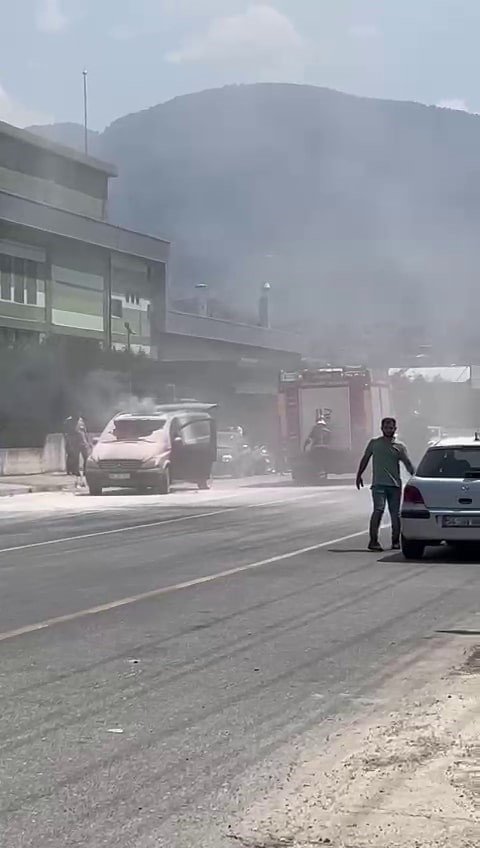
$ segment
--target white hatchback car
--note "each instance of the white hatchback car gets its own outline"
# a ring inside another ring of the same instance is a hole
[[[468,542],[480,542],[480,433],[473,437],[463,438],[446,438],[429,447],[416,472],[405,487],[401,511],[402,531],[402,552],[407,559],[417,559],[422,557],[425,547],[446,542],[453,545]]]

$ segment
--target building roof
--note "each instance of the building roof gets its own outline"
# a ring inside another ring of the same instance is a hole
[[[5,135],[19,142],[39,148],[49,152],[54,155],[76,162],[90,168],[101,172],[108,176],[113,177],[117,176],[118,172],[115,166],[84,154],[74,149],[52,141],[44,137],[16,127],[0,120],[0,135]]]
[[[166,322],[165,331],[170,334],[204,339],[208,341],[226,342],[251,347],[256,347],[274,352],[278,351],[301,356],[303,345],[303,338],[281,329],[269,328],[189,313],[168,309],[166,315]],[[252,365],[256,364],[252,361]]]
[[[470,366],[460,366],[430,367],[413,367],[405,369],[393,368],[388,371],[391,376],[400,375],[408,379],[413,380],[417,378],[422,378],[428,382],[439,380],[447,382],[463,383],[469,381],[471,376],[470,371]]]
[[[0,221],[29,228],[88,243],[112,250],[155,261],[167,262],[169,257],[170,244],[167,240],[123,228],[98,219],[94,219],[5,192],[0,191]]]

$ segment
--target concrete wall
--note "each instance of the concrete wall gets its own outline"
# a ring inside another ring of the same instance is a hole
[[[14,194],[42,203],[92,218],[105,219],[106,199],[93,197],[80,191],[57,184],[52,180],[44,179],[9,169],[0,166],[0,188],[5,191]]]
[[[0,190],[0,200],[1,226],[15,225],[40,231],[42,242],[47,241],[49,234],[87,243],[87,247],[96,246],[124,253],[150,261],[168,263],[171,243],[162,239],[128,230],[102,221],[81,216],[5,192]]]
[[[0,449],[0,476],[15,476],[59,472],[65,471],[65,454],[63,434],[49,434],[43,448],[16,448]]]
[[[5,191],[91,217],[105,217],[108,188],[108,178],[116,174],[116,170],[113,166],[85,156],[72,149],[55,144],[48,140],[0,122],[0,185]]]

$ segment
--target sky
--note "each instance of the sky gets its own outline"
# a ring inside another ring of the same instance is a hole
[[[189,92],[235,83],[270,82],[308,83],[371,97],[417,101],[480,113],[480,50],[480,0],[0,0],[2,47],[0,54],[0,119],[19,125],[83,120],[83,69],[88,71],[90,128],[100,130],[117,118]]]

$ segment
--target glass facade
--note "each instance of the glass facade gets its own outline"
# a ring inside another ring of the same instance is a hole
[[[38,272],[37,263],[30,260],[25,260],[25,289],[26,303],[29,305],[37,305],[37,293],[38,283],[37,285]]]
[[[52,269],[52,281],[51,285],[52,303],[52,323],[59,326],[103,332],[104,324],[104,278],[97,274],[87,273],[71,268],[54,265]]]
[[[38,305],[39,273],[38,263],[31,260],[4,254],[0,254],[0,300],[12,302],[17,304]]]
[[[10,301],[12,297],[11,291],[12,277],[12,257],[8,255],[0,254],[0,299]]]
[[[112,299],[111,303],[112,331],[114,336],[126,335],[125,321],[127,322],[136,340],[141,343],[145,339],[149,340],[151,331],[150,324],[151,292],[148,264],[144,261],[137,258],[118,254],[112,254]]]
[[[128,254],[107,251],[67,240],[52,240],[46,248],[39,242],[16,241],[0,239],[0,327],[5,326],[10,334],[18,320],[22,332],[38,323],[36,332],[49,334],[84,335],[120,349],[130,346],[131,350],[151,353],[151,339],[152,270],[156,267],[150,262]]]

